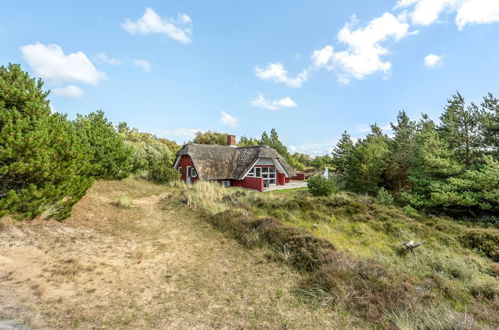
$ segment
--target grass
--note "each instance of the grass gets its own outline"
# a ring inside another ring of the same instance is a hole
[[[294,195],[301,192],[308,192],[308,188],[304,187],[299,187],[301,188],[297,188],[278,190],[274,190],[266,192],[266,193],[274,195]]]
[[[397,326],[406,328],[410,319],[423,327],[448,328],[461,328],[460,324],[480,328],[493,327],[499,320],[495,312],[499,305],[499,287],[497,268],[494,262],[497,250],[498,229],[486,229],[460,224],[448,219],[422,215],[413,211],[379,203],[376,199],[342,192],[329,197],[313,197],[303,191],[261,194],[240,190],[225,190],[215,185],[202,184],[190,187],[180,195],[180,204],[189,196],[189,207],[200,212],[216,228],[227,233],[247,247],[265,245],[270,247],[274,258],[309,274],[302,286],[302,291],[320,300],[381,327]],[[401,244],[410,240],[421,242],[422,246],[410,253],[402,249]],[[440,317],[441,313],[431,313],[433,309],[446,311],[451,317]]]
[[[217,230],[195,211],[192,205],[200,202],[194,195],[189,201],[191,207],[178,207],[177,197],[189,193],[183,184],[175,187],[153,184],[137,178],[131,178],[121,181],[98,181],[75,207],[72,216],[64,222],[37,219],[29,222],[20,222],[7,218],[1,219],[0,244],[0,318],[20,321],[34,329],[66,329],[75,328],[92,329],[217,328],[271,329],[336,328],[369,327],[352,316],[335,312],[296,292],[303,278],[301,274],[267,257],[270,252],[264,247],[246,248]],[[121,208],[111,203],[121,196],[127,196],[133,207]],[[205,207],[218,202],[224,195],[215,193],[215,197],[206,202]],[[213,194],[212,188],[205,186],[204,194]]]
[[[124,209],[128,209],[132,208],[132,201],[129,197],[125,196],[118,196],[120,197],[116,197],[111,203],[113,205],[119,208]]]

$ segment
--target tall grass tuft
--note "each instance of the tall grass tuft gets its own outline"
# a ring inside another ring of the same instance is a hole
[[[131,199],[129,197],[125,196],[119,196],[112,201],[111,204],[121,209],[128,209],[132,208],[133,204]]]
[[[226,188],[222,187],[220,184],[212,182],[199,182],[188,187],[185,191],[185,201],[188,207],[200,209],[210,214],[215,214],[223,211],[227,209],[227,206],[222,203],[222,199],[227,192]]]

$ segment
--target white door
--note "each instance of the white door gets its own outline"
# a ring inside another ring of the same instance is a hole
[[[186,183],[189,184],[191,183],[191,168],[192,167],[188,166],[186,168]]]

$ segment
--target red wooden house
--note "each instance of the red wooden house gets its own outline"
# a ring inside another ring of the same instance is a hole
[[[174,166],[179,172],[183,181],[189,184],[199,180],[206,181],[217,181],[226,186],[232,186],[248,188],[262,191],[274,185],[284,185],[296,176],[295,172],[282,156],[275,150],[267,146],[258,146],[236,147],[234,135],[228,135],[228,146],[198,144],[190,143],[183,146],[177,153]]]

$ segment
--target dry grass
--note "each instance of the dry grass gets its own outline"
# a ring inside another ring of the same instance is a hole
[[[240,190],[224,190],[218,187],[193,187],[179,197],[180,203],[198,210],[208,222],[248,247],[267,245],[271,247],[270,259],[279,260],[311,275],[303,284],[303,292],[335,310],[345,310],[380,328],[395,327],[407,329],[412,321],[414,329],[433,328],[449,329],[470,327],[493,328],[499,321],[496,311],[499,306],[499,284],[492,260],[497,253],[497,229],[476,230],[465,227],[447,219],[435,217],[426,218],[419,214],[409,214],[394,206],[380,204],[373,198],[343,192],[330,197],[312,197],[302,192],[283,194],[261,194]],[[400,244],[409,240],[423,240],[423,246],[412,253],[403,253]],[[473,233],[464,238],[462,233]],[[442,311],[433,314],[434,308]]]
[[[0,317],[21,321],[33,328],[67,329],[71,328],[134,329],[170,328],[174,329],[209,328],[342,328],[369,327],[344,313],[331,311],[296,293],[303,276],[267,259],[268,250],[258,248],[247,250],[218,231],[188,210],[175,207],[169,196],[177,193],[176,188],[152,184],[139,179],[129,179],[118,182],[97,182],[75,208],[72,217],[62,223],[37,219],[31,222],[19,222],[5,218],[0,220],[3,228],[0,232]],[[129,196],[134,208],[117,208],[110,203],[120,196]],[[219,197],[210,188],[200,186],[214,200]]]

